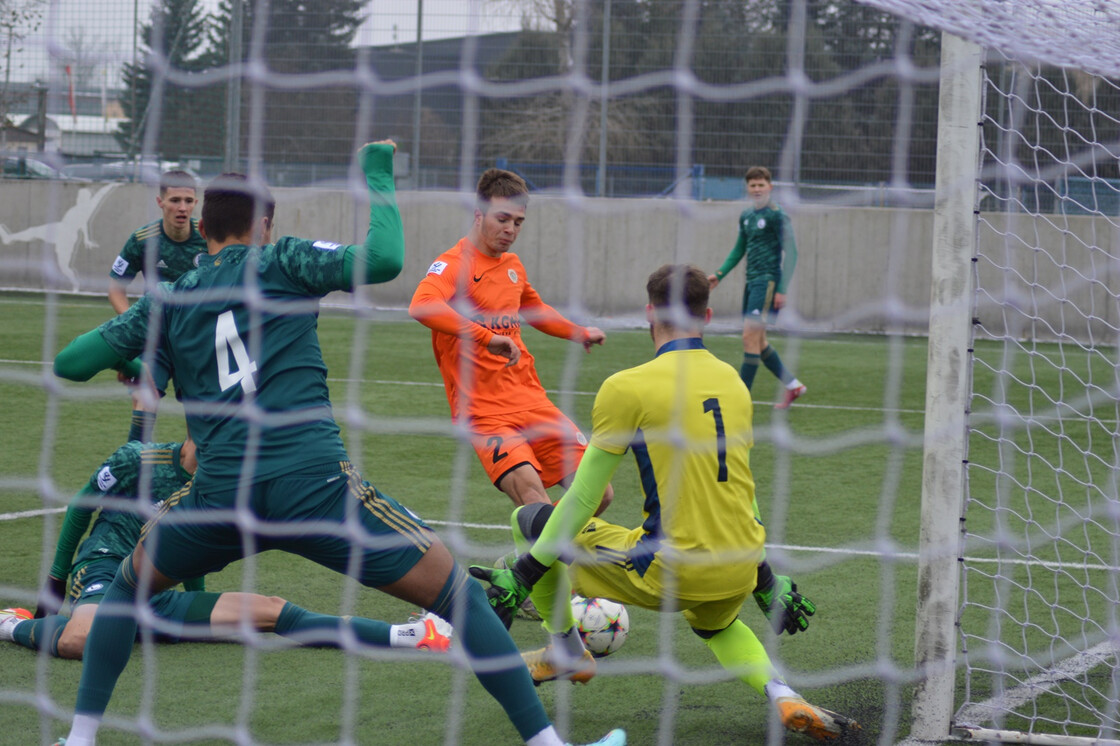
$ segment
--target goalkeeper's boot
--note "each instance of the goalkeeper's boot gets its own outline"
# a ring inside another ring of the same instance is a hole
[[[621,729],[613,729],[601,739],[585,746],[626,746],[627,742],[626,732]],[[574,746],[571,744],[565,744],[565,746]]]
[[[530,598],[526,598],[518,608],[515,613],[515,617],[532,621],[542,621],[541,615]],[[502,569],[508,569],[512,567],[518,556],[516,552],[512,552],[497,559],[494,563],[494,567]]]
[[[807,393],[807,387],[799,382],[792,388],[786,388],[783,393],[782,399],[774,405],[774,408],[783,410],[789,408],[795,400]]]
[[[569,680],[575,683],[587,683],[595,676],[597,664],[590,651],[583,650],[581,658],[573,659],[558,651],[551,644],[546,647],[538,650],[522,653],[522,657],[529,670],[535,685],[554,680]]]
[[[33,615],[29,610],[22,608],[7,608],[0,611],[0,641],[12,641],[14,638],[14,629],[16,625],[23,621],[32,619]]]
[[[410,621],[424,624],[423,636],[417,644],[417,649],[439,652],[447,652],[450,646],[453,633],[453,629],[451,624],[432,612],[428,612]]]
[[[775,701],[783,726],[790,731],[807,735],[819,741],[843,740],[860,731],[861,727],[857,722],[837,713],[812,705],[800,697],[780,697]]]

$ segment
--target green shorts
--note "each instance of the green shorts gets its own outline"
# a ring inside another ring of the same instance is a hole
[[[165,500],[158,515],[142,529],[141,540],[156,569],[171,579],[193,578],[215,572],[244,557],[272,549],[297,554],[375,588],[397,581],[413,567],[431,546],[434,536],[429,527],[416,515],[366,482],[348,462],[333,462],[252,484],[243,503],[248,509],[237,521],[238,490],[201,490],[195,484]]]
[[[161,642],[178,642],[184,638],[193,639],[207,636],[211,613],[221,594],[197,591],[184,592],[172,589],[160,592],[150,598],[150,606],[157,619],[156,626],[156,639]],[[121,562],[118,558],[107,558],[90,561],[75,571],[69,594],[73,607],[88,604],[99,604],[112,581]],[[187,626],[195,627],[195,633],[184,635]]]
[[[765,277],[750,281],[746,284],[743,295],[742,312],[744,319],[754,319],[764,323],[772,322],[779,312],[773,306],[773,299],[777,282],[774,277]]]

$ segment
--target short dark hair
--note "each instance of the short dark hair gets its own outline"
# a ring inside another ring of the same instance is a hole
[[[188,188],[197,191],[197,182],[193,175],[183,170],[172,170],[161,173],[159,185],[160,195],[164,195],[168,189],[175,188]]]
[[[506,198],[518,204],[527,206],[529,199],[529,189],[527,184],[521,176],[510,171],[495,168],[491,168],[484,172],[479,179],[476,186],[477,208],[483,212],[487,212],[490,202],[496,198]]]
[[[646,287],[650,305],[657,309],[686,310],[689,317],[702,323],[705,319],[709,297],[709,284],[706,273],[694,265],[667,264],[660,267],[649,276]],[[679,328],[687,325],[680,322],[681,316],[677,313],[656,313],[657,321]]]
[[[751,166],[746,172],[744,180],[748,182],[752,180],[762,179],[769,183],[772,182],[772,176],[770,170],[763,166]]]
[[[201,216],[207,238],[218,241],[233,237],[243,236],[251,230],[254,220],[260,217],[267,217],[272,223],[275,210],[275,200],[266,185],[239,173],[223,173],[212,181],[205,190]]]

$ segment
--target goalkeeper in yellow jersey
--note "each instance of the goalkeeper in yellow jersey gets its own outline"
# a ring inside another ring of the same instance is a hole
[[[545,649],[524,654],[535,682],[562,678],[585,683],[595,674],[595,660],[582,646],[568,599],[571,590],[588,597],[602,597],[656,611],[679,611],[720,662],[775,705],[786,728],[825,741],[839,739],[860,728],[853,720],[807,703],[781,679],[756,635],[738,619],[742,605],[752,594],[779,631],[805,629],[815,608],[787,579],[773,575],[764,560],[765,530],[757,514],[748,454],[753,444],[751,397],[735,370],[705,349],[701,330],[710,319],[708,278],[696,266],[665,265],[652,274],[647,283],[647,314],[656,350],[654,360],[608,377],[597,394],[593,409],[591,439],[571,486],[557,505],[529,504],[513,513],[513,531],[520,555],[510,569],[471,567],[472,574],[491,583],[489,600],[506,622],[529,593],[553,639]],[[593,516],[605,487],[628,449],[634,451],[645,495],[642,524],[632,530]]]

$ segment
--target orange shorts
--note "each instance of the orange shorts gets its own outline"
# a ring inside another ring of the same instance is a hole
[[[523,464],[530,464],[538,473],[545,488],[552,487],[574,473],[588,442],[575,424],[557,408],[553,406],[498,416],[477,417],[471,420],[472,445],[489,477],[496,487],[507,473]]]

